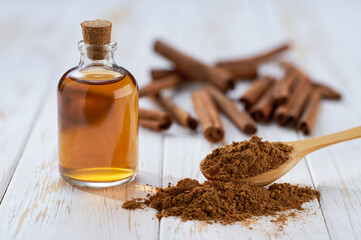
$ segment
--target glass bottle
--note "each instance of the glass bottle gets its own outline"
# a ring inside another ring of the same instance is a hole
[[[125,69],[116,64],[113,57],[117,44],[113,42],[101,45],[87,44],[83,41],[79,41],[78,48],[81,54],[79,65],[67,71],[62,77],[58,85],[59,153],[59,164],[61,176],[70,183],[77,186],[98,187],[107,187],[119,185],[133,180],[138,170],[138,88],[134,77]]]

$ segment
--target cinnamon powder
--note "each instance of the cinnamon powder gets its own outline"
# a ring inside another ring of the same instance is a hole
[[[231,224],[237,221],[241,221],[256,216],[262,216],[277,215],[278,212],[293,209],[303,210],[302,204],[320,197],[320,193],[308,187],[301,187],[287,183],[273,184],[267,188],[258,187],[251,183],[237,182],[207,181],[200,183],[196,180],[186,178],[178,182],[176,186],[169,186],[166,188],[159,188],[153,196],[150,196],[145,199],[133,199],[124,203],[122,207],[131,210],[148,206],[158,210],[157,217],[159,218],[171,216],[179,216],[183,221],[190,220],[212,221],[224,224]]]
[[[248,177],[252,177],[276,168],[280,165],[288,160],[289,156],[293,149],[293,147],[280,142],[274,142],[262,141],[262,138],[253,135],[250,141],[246,140],[241,142],[233,142],[232,144],[214,149],[205,159],[202,163],[202,170],[204,174],[214,177],[215,179],[227,181],[237,181]]]

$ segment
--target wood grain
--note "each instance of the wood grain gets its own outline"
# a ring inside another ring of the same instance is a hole
[[[0,200],[0,239],[75,239],[79,238],[106,239],[306,239],[358,239],[361,235],[361,175],[360,140],[339,144],[311,154],[280,180],[312,186],[321,191],[321,202],[314,201],[305,205],[307,211],[288,221],[282,232],[278,232],[278,226],[269,222],[269,218],[226,226],[196,222],[183,222],[175,218],[163,218],[159,224],[152,209],[128,212],[120,208],[125,199],[143,196],[152,191],[151,186],[167,186],[168,182],[175,183],[182,178],[189,177],[204,181],[198,167],[199,162],[217,145],[208,143],[203,137],[200,129],[195,133],[175,125],[163,135],[141,128],[139,133],[140,159],[140,171],[136,181],[124,186],[100,190],[74,188],[62,180],[58,174],[56,106],[56,84],[63,72],[76,64],[80,56],[75,46],[81,35],[79,23],[87,19],[105,18],[113,21],[113,39],[119,43],[115,56],[117,62],[132,72],[141,87],[150,81],[149,70],[156,67],[169,67],[167,62],[152,52],[153,39],[160,38],[170,41],[208,64],[212,64],[220,59],[230,59],[244,56],[289,39],[292,43],[292,49],[288,57],[308,72],[314,79],[340,90],[344,97],[340,102],[323,101],[313,136],[318,136],[357,126],[361,117],[361,90],[360,51],[361,31],[357,24],[361,21],[361,2],[307,1],[292,2],[280,1],[265,2],[251,1],[185,1],[179,2],[159,0],[148,2],[110,0],[99,4],[94,0],[85,2],[47,2],[3,1],[0,10],[0,75]],[[256,134],[268,140],[291,141],[304,138],[292,130],[281,128],[274,124],[260,125]],[[176,90],[167,90],[166,94],[173,94],[175,102],[194,115],[190,92],[200,87],[187,85]],[[250,138],[238,130],[228,119],[221,116],[226,130],[224,144]],[[228,93],[233,100],[239,98],[248,83],[239,83],[234,90]],[[157,108],[146,99],[141,99],[140,107]]]
[[[66,48],[59,54],[59,49],[54,48],[54,44],[60,48],[67,39],[59,33],[69,34],[69,30],[57,25],[52,26],[59,15],[65,10],[64,6],[60,6],[56,9],[52,9],[40,16],[32,16],[30,24],[26,9],[32,7],[25,3],[23,8],[19,9],[17,5],[13,3],[8,3],[6,7],[0,9],[0,30],[3,36],[0,41],[0,62],[1,66],[0,91],[0,190],[0,200],[3,197],[25,147],[30,134],[45,97],[49,92],[49,80],[57,81],[61,75],[61,69],[56,69],[61,60],[57,58],[57,53],[64,58],[62,64],[66,64],[71,54],[67,55],[69,49]],[[69,10],[68,14],[71,16],[75,13]],[[42,21],[47,18],[51,19],[46,22]],[[52,62],[52,65],[47,64],[48,60]],[[65,19],[64,23],[69,22]]]

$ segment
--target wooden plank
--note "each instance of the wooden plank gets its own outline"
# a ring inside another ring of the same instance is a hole
[[[283,17],[289,21],[283,23],[287,30],[297,29],[297,19],[302,18],[309,28],[303,32],[293,35],[298,39],[302,38],[299,44],[300,51],[297,52],[297,59],[302,58],[302,66],[318,79],[341,90],[344,98],[339,102],[324,102],[321,107],[321,112],[316,124],[313,136],[323,135],[360,125],[361,109],[359,103],[361,99],[359,92],[361,85],[360,81],[361,73],[359,69],[360,58],[357,53],[361,51],[359,44],[361,37],[361,31],[353,31],[355,24],[361,20],[358,11],[361,3],[349,2],[344,4],[332,2],[325,9],[318,3],[314,3],[301,11],[294,9],[286,11]],[[313,153],[306,158],[315,185],[321,192],[321,207],[330,235],[331,239],[358,239],[361,235],[361,207],[360,203],[361,195],[360,183],[361,165],[359,151],[360,140],[340,144]],[[336,12],[340,21],[334,19]]]
[[[33,16],[28,14],[28,11],[32,9],[32,5],[28,3],[24,3],[24,8],[19,8],[17,4],[8,2],[4,7],[0,9],[0,30],[3,36],[0,41],[0,64],[2,67],[2,77],[0,81],[0,164],[0,199],[2,199],[20,158],[29,135],[30,131],[48,88],[49,80],[55,80],[59,79],[60,75],[56,68],[61,60],[56,56],[62,46],[59,43],[65,39],[59,33],[68,31],[60,25],[54,23],[58,17],[61,19],[64,11],[64,6],[44,12],[41,16],[37,15]],[[69,59],[67,55],[63,60],[65,63]],[[67,14],[72,15],[71,7]],[[47,62],[52,62],[52,65],[48,65]],[[44,22],[44,18],[50,20]],[[62,49],[65,53],[67,49]]]
[[[165,218],[161,219],[160,238],[164,239],[237,239],[241,236],[246,239],[248,238],[257,239],[271,238],[290,239],[329,239],[328,235],[319,206],[318,202],[315,200],[303,206],[308,210],[303,213],[299,214],[297,218],[289,220],[283,231],[278,231],[278,225],[270,222],[272,218],[264,217],[254,222],[237,223],[230,226],[223,226],[219,224],[214,224],[210,225],[204,222],[194,221],[183,222],[178,218]],[[199,169],[199,163],[216,145],[210,144],[199,134],[196,136],[189,136],[180,138],[174,137],[167,137],[165,147],[165,156],[163,180],[163,187],[167,186],[168,182],[175,184],[178,180],[187,177],[194,178],[201,182],[205,180]],[[279,182],[287,182],[312,186],[312,182],[305,162],[301,162],[298,166],[280,180]],[[297,138],[295,134],[286,129],[280,129],[278,125],[261,127],[258,135],[270,140],[293,140]],[[227,132],[227,144],[234,140],[239,141],[250,137],[240,133],[227,119],[223,118]],[[177,100],[184,103],[187,99],[178,95]],[[188,152],[187,149],[194,149]]]
[[[155,216],[154,211],[136,211],[130,212],[121,208],[122,203],[126,200],[136,197],[143,197],[152,189],[145,184],[156,186],[161,185],[163,149],[163,135],[141,128],[139,134],[140,157],[139,174],[135,181],[127,185],[109,189],[98,190],[74,188],[61,179],[58,172],[57,160],[57,133],[56,110],[56,81],[54,81],[49,88],[54,89],[47,100],[46,105],[36,125],[0,208],[0,238],[33,238],[37,237],[46,238],[65,238],[69,239],[82,238],[105,238],[116,239],[120,236],[129,239],[157,239],[159,223]],[[130,67],[136,78],[140,75],[140,84],[147,79],[148,67],[154,60],[152,54],[145,55],[141,52],[137,52],[131,55],[124,55],[128,48],[130,43],[145,47],[146,38],[155,38],[150,31],[142,36],[142,29],[134,31],[133,26],[148,19],[146,13],[147,9],[141,4],[129,4],[123,8],[124,3],[113,2],[98,8],[93,8],[95,1],[86,6],[75,6],[75,11],[79,12],[88,9],[86,16],[92,18],[97,13],[104,17],[111,16],[114,24],[113,31],[117,37],[121,36],[118,48],[120,53],[116,53],[117,57],[131,65],[140,66],[138,58],[144,63],[140,68]],[[63,33],[61,31],[56,34],[64,34],[60,44],[65,44],[65,38],[69,35],[79,35],[80,28],[71,27],[70,31]],[[169,25],[164,24],[159,17],[153,24],[157,25],[152,29],[166,30]],[[115,19],[120,9],[124,15],[128,9],[132,10],[130,14],[121,18]],[[125,30],[135,35],[130,38],[123,36],[124,25],[130,25]],[[144,107],[154,107],[150,102],[141,99],[140,105]],[[72,22],[79,22],[83,20],[78,16],[69,16]],[[65,63],[57,66],[64,72]],[[73,40],[72,44],[73,52],[76,48]],[[149,45],[146,51],[150,52]]]
[[[2,203],[0,207],[0,238],[4,239],[11,238],[31,238],[40,237],[44,239],[61,237],[66,239],[83,238],[101,238],[114,239],[120,236],[134,239],[145,230],[149,238],[156,238],[158,234],[158,220],[154,218],[154,211],[130,212],[121,208],[122,203],[128,198],[143,197],[147,194],[148,187],[144,184],[160,185],[160,177],[162,154],[162,148],[147,148],[152,141],[159,146],[162,141],[160,136],[140,130],[140,169],[139,176],[130,184],[118,187],[106,189],[97,189],[77,188],[73,187],[60,178],[58,171],[56,100],[54,93],[47,103],[35,127],[32,135]]]
[[[239,223],[229,226],[223,226],[219,224],[210,225],[203,222],[195,221],[182,222],[177,218],[163,218],[161,222],[160,239],[236,239],[243,238],[262,239],[266,238],[297,239],[330,239],[318,204],[316,200],[305,205],[306,212],[300,214],[295,220],[289,220],[282,233],[278,230],[278,226],[270,222],[272,218],[264,217],[253,223]],[[272,38],[276,43],[283,40],[282,29],[275,27],[271,29],[263,29],[254,18],[246,14],[252,12],[256,16],[268,16],[262,21],[276,21],[268,5],[264,7],[254,4],[232,3],[232,9],[227,8],[226,4],[216,4],[212,1],[212,7],[219,8],[217,22],[220,26],[227,26],[226,22],[231,21],[238,26],[239,30],[218,28],[217,36],[213,36],[209,33],[201,33],[205,36],[197,36],[202,45],[197,47],[200,56],[210,59],[215,55],[234,51],[234,45],[241,52],[245,53],[251,49],[257,50],[269,43],[269,39],[259,37],[270,31],[280,33]],[[163,187],[167,186],[168,182],[175,183],[179,180],[186,177],[195,178],[201,182],[205,180],[199,169],[199,162],[218,145],[208,143],[199,131],[197,135],[177,137],[177,136],[167,137],[165,141],[165,152],[163,178]],[[275,124],[267,125],[259,124],[259,130],[257,134],[269,140],[296,140],[297,136],[294,130],[281,128]],[[187,12],[187,19],[193,23],[192,28],[197,29],[205,29],[204,25],[212,25],[211,12],[204,11],[205,6],[198,4],[193,11]],[[279,181],[286,181],[291,183],[312,186],[312,180],[304,161]],[[235,141],[241,141],[250,137],[242,133],[227,119],[222,117],[226,131],[226,144]],[[174,97],[177,102],[187,109],[194,113],[190,98],[189,93],[179,92]],[[231,98],[239,97],[246,84],[239,84],[235,90],[230,93]],[[201,10],[205,17],[197,22],[189,16],[196,16]],[[216,39],[222,37],[224,42],[215,48],[211,39]],[[238,37],[244,32],[251,41]],[[183,43],[188,44],[190,48],[193,43]]]
[[[56,239],[61,238],[71,239],[80,238],[103,238],[116,239],[120,236],[129,239],[157,239],[159,223],[154,217],[155,213],[151,211],[147,212],[141,211],[130,212],[120,208],[123,202],[134,197],[143,197],[148,193],[150,188],[144,184],[159,186],[161,181],[162,161],[162,135],[143,129],[139,130],[139,147],[140,169],[139,174],[135,181],[130,184],[114,188],[101,190],[83,189],[77,189],[64,182],[59,176],[57,162],[57,133],[56,110],[56,81],[54,81],[49,88],[54,90],[50,96],[37,124],[0,208],[0,238],[52,238]],[[115,55],[131,63],[136,63],[136,59],[142,59],[145,67],[155,60],[137,55],[124,57],[123,53],[128,47],[127,42],[132,42],[131,38],[125,38],[125,42],[121,41],[118,47],[120,53]],[[95,2],[88,4],[89,10],[86,15],[92,18],[96,11],[100,11],[104,17],[117,10],[110,7],[104,8],[93,8]],[[127,6],[133,10],[131,20],[122,19],[132,26],[139,18],[141,4],[136,6]],[[80,27],[71,27],[71,31],[63,33],[66,37],[71,34],[79,36]],[[75,46],[78,38],[71,43],[72,51],[76,53],[75,64],[79,56]],[[69,16],[72,22],[81,22],[80,16]],[[119,34],[121,27],[114,24],[114,32]],[[57,66],[63,73],[66,68],[65,63]],[[83,5],[75,7],[77,12],[84,11]],[[150,106],[149,102],[141,101],[141,106]],[[142,69],[136,69],[136,77],[140,75]],[[113,1],[113,6],[123,9],[121,4],[116,6]],[[140,36],[136,31],[135,36]],[[58,36],[63,32],[57,32]],[[63,38],[61,44],[65,44]],[[143,43],[134,41],[140,45]],[[138,41],[142,41],[141,36]]]
[[[27,10],[41,6],[30,2],[18,13],[17,4],[7,3],[0,11],[0,30],[8,24],[1,19],[21,19],[14,26],[27,26],[25,32],[13,31],[9,40],[0,39],[0,54],[11,60],[4,65],[9,71],[9,81],[1,80],[0,98],[0,160],[0,197],[5,190],[17,163],[5,159],[18,159],[30,125],[45,88],[54,89],[59,76],[79,58],[74,44],[80,37],[79,27],[67,29],[69,25],[95,16],[110,18],[114,24],[113,36],[119,43],[116,58],[120,64],[132,71],[142,86],[148,78],[149,66],[166,66],[167,62],[151,53],[151,43],[156,37],[160,36],[209,63],[217,59],[235,57],[252,52],[290,37],[296,44],[294,59],[324,81],[330,81],[331,85],[342,88],[348,94],[342,103],[324,103],[315,136],[344,128],[357,125],[361,109],[356,103],[361,101],[359,95],[361,73],[358,69],[361,33],[354,24],[360,22],[355,5],[330,3],[327,8],[315,3],[298,3],[294,6],[282,1],[275,3],[242,2],[172,3],[161,1],[154,3],[107,2],[95,8],[95,0],[70,8],[77,14],[69,13],[68,5],[57,4],[48,11],[38,15],[28,14]],[[0,239],[17,238],[104,238],[155,239],[242,238],[325,239],[329,238],[317,201],[307,204],[308,211],[297,219],[289,221],[283,232],[278,232],[276,226],[264,218],[248,226],[237,224],[231,226],[209,225],[199,222],[182,222],[175,218],[166,218],[161,221],[160,231],[154,210],[128,212],[121,209],[121,204],[132,197],[143,196],[151,190],[145,185],[166,186],[168,182],[176,183],[180,178],[189,177],[204,181],[198,167],[199,161],[217,145],[208,143],[199,132],[195,134],[177,126],[172,127],[164,140],[164,152],[162,135],[144,129],[140,129],[140,173],[136,181],[126,186],[102,190],[94,190],[73,188],[60,179],[57,171],[56,118],[55,90],[47,100],[3,201],[0,206]],[[314,153],[288,174],[281,181],[311,185],[313,181],[317,189],[322,190],[321,207],[332,239],[356,239],[360,234],[360,171],[357,140]],[[258,135],[270,140],[294,140],[298,138],[291,130],[272,125],[268,126],[261,125]],[[194,114],[193,107],[188,93],[181,93],[195,88],[187,86],[176,92],[175,100]],[[223,118],[227,129],[226,142],[250,138],[240,133],[227,119]],[[22,65],[23,71],[31,73],[23,79],[17,78],[15,66],[9,62],[16,62]],[[32,69],[38,66],[38,62],[43,63],[50,62],[54,68],[36,72]],[[22,93],[16,98],[12,97],[20,85],[29,88],[29,95]],[[229,94],[234,98],[238,97],[247,84],[243,84]],[[147,100],[141,100],[140,105],[154,107]],[[332,16],[341,12],[342,21]],[[56,75],[53,84],[45,84]],[[21,43],[26,51],[16,49]],[[22,38],[30,38],[28,42],[23,43]],[[15,53],[23,54],[21,60]],[[4,48],[8,42],[15,43]],[[41,34],[42,38],[37,38],[36,33]],[[20,134],[12,134],[16,129]],[[325,164],[327,160],[332,164]]]

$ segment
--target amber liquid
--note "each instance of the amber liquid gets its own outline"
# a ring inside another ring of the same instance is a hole
[[[119,72],[101,67],[93,67],[87,70],[66,73],[61,80],[58,87],[59,144],[60,166],[61,175],[67,180],[77,185],[90,186],[103,186],[102,183],[108,183],[125,181],[132,178],[136,175],[138,168],[138,94],[136,82],[128,71]]]

